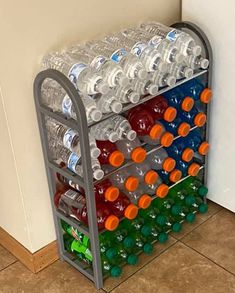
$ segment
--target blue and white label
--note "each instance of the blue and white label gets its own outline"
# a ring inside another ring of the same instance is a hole
[[[72,108],[72,102],[68,95],[65,95],[63,100],[62,103],[61,107],[62,109],[62,113],[66,115],[67,117],[71,117],[72,113],[71,115],[72,110],[71,112]]]
[[[84,64],[82,63],[78,63],[73,65],[69,72],[69,78],[72,83],[76,86],[76,81],[77,83],[78,78],[81,73],[87,66]]]
[[[131,53],[137,56],[138,58],[146,48],[147,46],[147,44],[140,42],[136,43],[133,47],[132,46]]]
[[[175,29],[172,30],[167,34],[166,39],[167,39],[172,42],[173,42],[177,39],[181,32],[179,30]]]
[[[77,172],[76,169],[76,167],[80,159],[80,158],[77,154],[73,153],[71,153],[71,155],[69,157],[67,167],[68,165],[68,169],[69,169],[75,173]]]
[[[119,63],[124,56],[126,56],[127,52],[124,48],[120,48],[122,49],[119,49],[112,54],[110,58],[112,60],[118,63]]]
[[[70,129],[68,129],[65,133],[63,139],[63,145],[70,150],[72,150],[72,143],[73,139],[77,134],[74,130]]]
[[[157,36],[157,35],[153,37],[152,37],[149,42],[149,45],[154,47],[158,47],[161,42],[162,42],[163,38],[162,36]]]
[[[99,70],[103,63],[105,62],[106,58],[103,56],[98,56],[94,58],[90,65],[90,66],[95,68],[95,69]]]

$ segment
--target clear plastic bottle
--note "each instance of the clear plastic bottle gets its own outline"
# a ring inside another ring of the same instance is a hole
[[[158,86],[155,84],[150,80],[142,80],[136,79],[132,81],[131,85],[133,89],[141,95],[145,95],[149,94],[152,95],[156,95],[158,92]]]
[[[161,198],[162,198],[166,197],[169,191],[169,187],[166,184],[162,183],[162,181],[160,177],[158,177],[158,179],[155,183],[150,185],[146,185],[144,186],[144,190],[147,194],[155,196],[153,195],[155,195]]]
[[[86,114],[88,122],[89,123],[91,123],[93,121],[98,122],[96,121],[100,121],[102,117],[102,113],[97,107],[96,102],[92,97],[88,96],[82,96],[81,98],[86,110]]]
[[[148,194],[146,194],[143,187],[139,186],[138,189],[132,192],[130,191],[125,193],[129,198],[132,203],[136,205],[140,208],[144,209],[148,208],[151,203],[152,199],[151,198]]]
[[[158,179],[158,175],[151,167],[150,163],[146,161],[143,162],[138,164],[131,165],[128,169],[129,173],[138,178],[140,182],[148,185],[150,184],[154,184],[157,180]]]
[[[46,120],[46,126],[48,133],[48,135],[54,139],[56,139],[58,143],[62,145],[79,156],[81,156],[80,142],[78,133],[72,129],[67,127],[62,124],[51,118],[47,117]],[[91,155],[92,158],[96,158],[100,155],[100,151],[96,144],[96,142],[94,138],[89,134],[90,151]]]
[[[119,100],[115,97],[113,89],[106,94],[99,96],[101,97],[96,98],[96,104],[98,109],[103,113],[111,113],[109,112],[120,113],[122,110],[122,103],[118,101]]]
[[[108,58],[104,57],[105,56],[99,55],[97,56],[94,52],[87,47],[79,44],[76,45],[69,48],[68,52],[75,60],[80,59],[80,55],[86,56],[87,60],[87,61],[92,68],[99,73],[110,88],[112,88],[116,86],[125,86],[127,85],[129,81],[127,77],[125,75],[121,67],[116,63]]]
[[[126,75],[129,79],[139,78],[141,79],[145,79],[147,75],[147,73],[145,70],[143,65],[137,57],[132,54],[127,52],[124,48],[119,48],[118,46],[112,45],[100,40],[101,41],[91,41],[86,43],[87,47],[91,50],[95,52],[97,55],[100,54],[118,63],[122,68],[122,69]]]
[[[160,170],[162,169],[168,172],[171,172],[175,167],[176,163],[174,159],[169,157],[168,154],[164,148],[160,148],[149,154],[147,160],[150,164],[153,170]]]
[[[184,55],[184,56],[193,55],[197,56],[200,55],[202,50],[200,46],[196,44],[196,42],[193,38],[192,36],[185,32],[162,24],[157,22],[152,21],[150,22],[143,23],[139,26],[143,29],[147,31],[153,35],[157,35],[163,37],[163,38],[168,40],[176,45],[180,53]]]
[[[178,80],[178,79],[187,78],[191,78],[193,75],[193,69],[189,67],[182,64],[172,63],[168,65],[168,73],[173,76]]]
[[[184,61],[186,65],[193,69],[193,70],[200,69],[207,69],[209,65],[209,60],[205,58],[204,59],[201,55],[197,56],[193,55],[190,55],[186,57]]]
[[[119,139],[118,134],[113,128],[113,124],[111,120],[109,119],[107,119],[91,127],[90,130],[91,135],[97,140],[108,140],[112,142],[115,142]]]
[[[173,87],[175,85],[176,81],[176,77],[168,73],[169,72],[163,73],[159,71],[155,71],[151,76],[151,79],[152,83],[156,85],[161,88],[166,86]]]
[[[110,120],[113,124],[113,129],[118,135],[119,140],[123,139],[134,140],[136,137],[136,133],[132,128],[130,124],[127,119],[120,115],[117,115],[112,117],[111,116]]]
[[[139,180],[135,177],[130,175],[128,171],[126,169],[122,169],[110,175],[110,178],[109,178],[112,184],[121,190],[124,190],[133,191],[137,189],[139,184]]]
[[[45,68],[50,68],[55,69],[61,72],[71,80],[71,81],[80,92],[86,95],[92,95],[98,93],[106,93],[108,90],[108,86],[103,82],[102,78],[99,73],[95,72],[94,69],[88,67],[87,59],[81,56],[80,60],[75,59],[65,53],[61,54],[56,53],[52,54],[45,55],[42,63]]]
[[[119,87],[115,88],[114,93],[114,94],[120,102],[124,104],[131,103],[135,104],[139,102],[140,98],[140,94],[136,92],[132,89],[130,85],[128,85],[124,87]]]

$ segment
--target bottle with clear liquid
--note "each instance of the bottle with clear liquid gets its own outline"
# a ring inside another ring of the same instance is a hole
[[[137,163],[140,163],[144,161],[146,157],[146,153],[145,149],[141,147],[141,143],[137,136],[135,139],[131,141],[127,139],[117,141],[116,144],[117,148],[123,153],[125,158],[128,159],[130,159]]]
[[[126,194],[129,198],[132,203],[136,205],[140,208],[144,209],[148,208],[151,203],[152,199],[150,198],[152,197],[147,194],[146,194],[143,187],[139,186],[137,190],[133,191],[126,192]]]
[[[114,90],[114,94],[118,101],[119,101],[123,104],[131,103],[134,104],[138,103],[140,99],[140,94],[132,89],[131,85],[128,85],[124,87],[116,87]]]
[[[160,148],[149,154],[147,160],[153,170],[160,170],[162,169],[168,172],[170,172],[175,168],[176,162],[173,158],[169,157],[169,156],[167,152],[164,148]]]
[[[66,52],[75,59],[78,60],[86,58],[86,61],[89,66],[99,73],[102,77],[104,82],[111,88],[115,87],[116,86],[125,86],[127,85],[129,81],[127,77],[125,75],[120,65],[119,65],[105,56],[99,55],[97,56],[94,51],[90,50],[89,49],[89,48],[83,45],[79,44],[78,44],[68,48],[70,49]]]
[[[99,73],[95,72],[92,68],[88,67],[87,60],[86,58],[76,59],[73,58],[66,53],[60,54],[57,53],[53,54],[52,53],[44,56],[42,64],[46,68],[50,68],[55,69],[61,72],[70,79],[70,80],[81,93],[87,95],[92,95],[98,93],[106,93],[108,90],[108,86],[104,82],[101,77]]]
[[[114,113],[119,113],[121,112],[123,108],[122,104],[115,95],[114,91],[112,90],[110,90],[107,94],[101,95],[98,97],[96,97],[96,104],[98,109],[104,114],[113,112]]]
[[[135,191],[138,187],[139,183],[139,181],[136,177],[131,175],[126,169],[123,169],[111,174],[109,178],[112,184],[121,190]],[[108,168],[107,169],[108,171]]]
[[[158,174],[152,169],[149,162],[145,161],[143,162],[138,164],[134,164],[129,167],[128,168],[129,173],[133,175],[138,178],[140,182],[148,185],[156,182],[158,178]]]
[[[100,54],[106,57],[107,58],[109,58],[120,65],[126,76],[130,79],[138,78],[142,79],[146,79],[147,73],[145,70],[143,65],[137,57],[132,54],[127,52],[124,48],[120,48],[119,46],[115,46],[114,44],[108,44],[104,41],[99,40],[101,41],[90,41],[86,43],[86,45],[90,50],[94,51],[97,55]]]
[[[141,23],[140,27],[153,35],[157,35],[163,37],[163,38],[168,40],[176,45],[179,52],[185,56],[191,55],[195,55],[196,56],[200,55],[202,50],[201,46],[197,45],[195,40],[194,40],[192,36],[185,32],[162,24],[157,22],[151,21],[152,22]]]
[[[173,76],[178,80],[184,78],[191,78],[193,75],[193,69],[189,67],[182,64],[183,63],[179,64],[176,63],[172,63],[168,65],[168,73]]]
[[[149,185],[145,185],[144,188],[145,192],[150,195],[155,196],[162,198],[166,197],[169,191],[169,187],[165,184],[162,181],[160,177],[158,177],[157,181],[154,183]]]
[[[112,121],[109,120],[111,119],[107,119],[91,127],[90,128],[90,132],[93,137],[97,140],[108,140],[111,142],[116,142],[119,138],[118,133],[113,129],[113,125]]]
[[[174,86],[176,82],[176,78],[175,76],[170,74],[167,72],[164,73],[157,70],[151,75],[151,79],[152,83],[156,85],[160,88],[165,87],[167,86],[172,87]]]
[[[111,116],[110,120],[113,124],[113,129],[118,135],[119,140],[123,139],[127,139],[131,141],[135,139],[136,137],[136,133],[132,128],[130,124],[127,119],[120,115],[117,115],[112,117]]]
[[[184,62],[186,65],[194,70],[201,69],[207,69],[209,65],[209,60],[205,58],[204,59],[201,55],[197,56],[193,55],[191,55],[187,56],[184,60]]]
[[[155,84],[149,79],[150,80],[144,80],[136,79],[131,82],[131,86],[135,92],[136,92],[143,96],[149,94],[154,96],[155,95],[158,93],[158,86]]]

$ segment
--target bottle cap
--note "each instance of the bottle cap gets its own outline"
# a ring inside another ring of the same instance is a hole
[[[110,230],[108,231],[113,231],[117,228],[119,224],[119,220],[116,216],[112,215],[108,216],[108,217],[105,222],[105,229]]]
[[[205,141],[201,143],[198,149],[199,154],[203,155],[207,155],[207,154],[209,151],[210,146],[208,142]]]
[[[125,237],[125,239],[123,240],[123,244],[125,248],[130,248],[134,247],[135,243],[135,240],[130,236],[129,236]]]
[[[185,78],[191,78],[193,75],[193,69],[188,67],[186,69],[185,67],[184,74]]]
[[[187,148],[183,151],[182,156],[182,160],[186,162],[190,162],[192,159],[194,155],[194,151],[192,149],[188,148]]]
[[[180,232],[182,228],[182,227],[181,223],[177,222],[173,224],[172,227],[172,231],[175,232]]]
[[[130,254],[127,259],[127,263],[130,265],[136,265],[138,261],[138,256],[134,255],[135,254]]]
[[[119,277],[121,275],[122,271],[121,267],[117,266],[114,266],[110,271],[110,275],[113,277]]]
[[[123,153],[117,150],[113,152],[112,152],[109,157],[109,161],[110,165],[115,166],[113,167],[118,167],[122,165],[125,159]]]
[[[156,195],[161,198],[163,198],[167,195],[169,191],[169,187],[165,184],[160,184],[158,188],[156,190]]]
[[[151,226],[147,224],[146,224],[142,226],[141,229],[141,234],[145,236],[146,237],[148,237],[151,233]]]
[[[201,47],[202,46],[196,45],[192,48],[192,54],[195,56],[199,56],[200,55],[202,50]]]
[[[130,92],[129,98],[130,102],[134,104],[138,103],[140,99],[140,95],[138,93],[134,92],[132,92],[131,94]]]
[[[138,74],[138,78],[142,79],[146,79],[148,74],[147,73],[145,69],[141,69],[139,70],[137,76]]]
[[[111,104],[111,108],[112,112],[116,113],[120,113],[122,111],[122,107],[123,108],[121,103],[117,101],[115,101]]]
[[[195,197],[191,195],[188,195],[185,199],[185,204],[188,206],[193,206],[191,205],[195,204]]]
[[[97,86],[97,88],[98,92],[102,94],[106,94],[109,90],[109,86],[105,83],[104,82],[100,82]]]
[[[101,153],[100,149],[96,147],[92,147],[94,148],[91,148],[91,157],[94,158],[98,158]]]
[[[187,213],[186,220],[188,223],[193,223],[194,222],[196,217],[194,213],[189,213],[188,215]]]
[[[188,96],[184,98],[181,104],[181,109],[187,112],[188,112],[193,108],[194,104],[194,99]]]
[[[207,69],[209,65],[209,60],[205,58],[201,60],[200,61],[200,67],[203,69]]]
[[[168,69],[167,63],[162,61],[163,62],[160,62],[158,66],[158,70],[163,73],[166,73]]]
[[[92,120],[97,122],[97,121],[101,120],[102,116],[102,112],[100,110],[96,109],[94,109],[94,110],[90,112],[90,116]]]
[[[104,176],[104,171],[100,169],[98,169],[94,171],[93,174],[94,179],[99,180],[101,180]]]
[[[202,214],[207,212],[208,209],[208,205],[204,203],[200,204],[198,211],[199,209],[199,213],[203,213]]]
[[[138,188],[139,182],[139,181],[136,177],[132,176],[129,176],[126,181],[125,184],[125,188],[129,191],[134,191]]]
[[[119,189],[117,187],[111,186],[107,188],[104,195],[105,195],[105,199],[108,201],[112,201],[111,202],[116,200],[118,198],[119,194]]]
[[[178,63],[182,63],[184,59],[184,55],[180,53],[176,53],[178,54],[175,54],[175,62]]]
[[[166,224],[167,220],[166,216],[162,215],[158,215],[156,218],[156,223],[160,225],[160,226],[164,226]]]
[[[180,206],[176,204],[177,205],[173,205],[171,209],[171,213],[174,215],[178,215],[181,211],[181,207]]]
[[[206,196],[208,192],[208,188],[207,187],[203,185],[204,186],[200,186],[199,190],[198,188],[198,193],[201,197],[205,197]]]
[[[146,194],[144,194],[139,198],[138,203],[139,208],[145,209],[148,208],[151,203],[152,200],[150,196]]]
[[[170,172],[175,168],[176,162],[173,158],[167,157],[164,161],[162,166],[163,170],[168,171],[166,172]]]
[[[161,145],[165,147],[169,147],[172,143],[174,139],[174,136],[169,132],[165,132],[161,137]]]
[[[146,150],[141,147],[138,147],[134,149],[131,154],[131,158],[134,162],[139,163],[143,162],[145,160],[146,156]]]
[[[113,132],[109,134],[109,141],[114,143],[115,142],[119,139],[118,134],[117,133],[113,131]]]
[[[173,107],[169,107],[165,110],[164,115],[164,117],[163,117],[165,121],[170,122],[171,122],[175,119],[177,114],[177,110]]]
[[[127,134],[127,139],[131,141],[133,141],[135,139],[137,135],[135,131],[133,130],[129,130]]]
[[[113,248],[109,248],[105,253],[106,257],[111,260],[113,258],[117,255],[117,249],[116,249],[112,247]]]
[[[149,185],[155,183],[157,181],[158,177],[158,173],[153,170],[149,170],[151,171],[148,171],[145,175],[144,179],[145,183]]]
[[[194,120],[194,124],[199,127],[202,127],[206,122],[207,118],[205,114],[201,112],[200,112],[195,116]]]
[[[212,97],[212,90],[208,88],[206,88],[201,92],[200,97],[201,102],[205,103],[209,103]]]
[[[155,124],[151,129],[149,135],[151,139],[158,139],[161,135],[163,131],[163,127],[159,124]]]
[[[164,243],[168,240],[168,236],[167,233],[163,232],[160,232],[158,236],[157,237],[157,238],[160,243]]]
[[[118,82],[121,87],[124,87],[128,85],[130,81],[129,80],[125,75],[121,75],[123,76],[120,76],[118,81],[120,82]]]
[[[154,84],[151,84],[148,88],[148,93],[151,95],[156,95],[158,92],[158,86]]]
[[[188,168],[188,174],[192,176],[197,176],[197,173],[198,175],[200,169],[200,165],[196,163],[192,163]]]
[[[132,220],[132,219],[136,218],[136,217],[138,213],[138,207],[135,205],[133,204],[131,204],[127,206],[124,212],[124,216],[128,219]]]
[[[143,251],[147,254],[151,254],[153,251],[153,245],[149,243],[146,243],[143,248]]]
[[[174,183],[178,182],[182,177],[182,172],[180,170],[176,169],[174,170],[170,173],[169,180]]]
[[[173,76],[169,76],[167,79],[167,84],[169,87],[173,87],[174,86],[176,82],[176,78]]]
[[[178,130],[178,135],[179,135],[183,137],[187,136],[189,134],[190,130],[190,125],[188,123],[184,122],[183,122],[179,125]]]

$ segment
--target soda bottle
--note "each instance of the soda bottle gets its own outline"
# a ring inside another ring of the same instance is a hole
[[[144,80],[134,79],[131,83],[132,88],[138,93],[143,96],[144,95],[150,94],[151,95],[156,95],[158,91],[158,86],[151,81],[150,79]]]
[[[208,188],[196,177],[189,177],[183,182],[182,183],[182,187],[190,193],[197,194],[201,196],[202,198],[206,197],[206,196],[208,192]]]
[[[185,92],[182,87],[178,87],[180,88],[175,88],[170,90],[165,93],[164,92],[164,96],[167,100],[168,104],[169,105],[175,108],[179,111],[183,111],[182,110],[187,112],[191,110],[193,108],[194,104],[194,99],[190,96],[185,95]]]
[[[152,200],[150,196],[144,192],[144,188],[141,187],[141,185],[138,189],[132,192],[127,192],[126,194],[132,203],[136,205],[140,208],[144,209],[148,208],[151,203]]]
[[[129,171],[128,173],[126,169],[122,169],[110,175],[110,178],[109,178],[113,185],[117,187],[122,190],[134,191],[138,188],[139,182],[139,180],[134,176],[130,176]]]
[[[111,120],[109,119],[107,119],[91,127],[90,130],[91,135],[97,140],[108,140],[111,142],[115,142],[118,140],[118,136],[117,132],[113,130],[113,124]]]
[[[162,169],[168,172],[170,172],[175,168],[176,162],[173,158],[169,157],[168,153],[167,152],[164,148],[160,148],[155,150],[148,155],[147,162],[149,162],[152,169],[155,170],[160,170]]]
[[[65,186],[64,190],[58,190],[55,194],[54,201],[56,208],[62,212],[66,215],[74,218],[80,221],[86,225],[88,225],[88,219],[87,212],[86,201],[83,195]],[[96,204],[97,216],[97,223],[99,229],[106,229],[112,231],[116,229],[119,223],[119,219],[110,212],[109,206],[104,203],[99,202]]]
[[[145,149],[141,147],[141,143],[138,137],[135,138],[135,139],[131,141],[127,139],[120,140],[116,142],[116,145],[118,149],[119,150],[123,153],[125,158],[128,159],[130,159],[137,163],[140,163],[144,161],[146,157],[146,153]]]
[[[104,114],[113,112],[114,113],[119,113],[121,112],[123,108],[122,104],[114,94],[114,92],[115,91],[111,90],[109,92],[104,95],[97,94],[95,97],[96,105],[99,110]]]
[[[159,213],[159,209],[155,206],[151,204],[147,209],[140,209],[139,212],[139,216],[144,219],[144,224],[149,223],[147,222],[151,221],[155,220]]]
[[[112,277],[119,277],[121,275],[122,271],[121,267],[120,266],[112,265],[109,260],[105,257],[103,256],[101,260],[102,262],[102,267],[103,275],[110,275]]]
[[[130,124],[127,119],[120,115],[116,115],[110,118],[114,126],[113,127],[114,131],[118,134],[119,140],[123,139],[134,140],[136,137],[136,133],[132,128]]]
[[[179,159],[176,163],[176,167],[181,171],[184,177],[189,175],[195,177],[199,173],[200,169],[200,165],[197,163],[190,161],[191,162],[187,162],[180,160]]]
[[[183,140],[184,144],[188,146],[190,148],[197,152],[201,155],[205,156],[209,152],[209,148],[210,146],[208,142],[203,140],[203,134],[199,129],[195,129],[188,135],[186,139]]]
[[[118,150],[115,144],[109,141],[101,141],[97,140],[96,142],[99,149],[100,149],[101,153],[98,158],[100,164],[110,164],[110,165],[115,167],[119,167],[123,164],[124,160],[125,159],[123,154]]]
[[[166,184],[162,183],[162,181],[160,177],[158,177],[158,179],[155,183],[148,185],[145,186],[144,189],[147,194],[154,196],[154,195],[162,198],[166,196],[168,194],[169,188]]]
[[[129,198],[124,193],[120,192],[119,195],[119,196],[115,201],[111,202],[109,202],[109,205],[108,205],[113,214],[114,214],[119,218],[125,217],[125,218],[129,219],[133,219],[136,217],[138,213],[138,209],[136,205],[132,204]]]
[[[153,246],[149,240],[150,239],[148,239],[138,231],[136,231],[131,233],[130,232],[130,236],[134,239],[135,239],[135,245],[132,250],[133,250],[133,253],[140,251],[144,252],[146,254],[151,254],[153,251]]]
[[[189,145],[185,143],[188,139],[188,137],[184,139],[180,139],[175,140],[173,144],[167,148],[167,152],[169,156],[173,158],[177,161],[178,159],[182,160],[186,162],[190,162],[193,158],[194,154],[194,149],[193,149],[187,146]]]
[[[174,171],[168,172],[162,169],[160,170],[158,170],[158,174],[162,180],[165,184],[174,183],[178,182],[182,177],[182,172],[180,170],[176,169],[172,170]]]
[[[118,102],[119,100],[122,104],[126,104],[130,103],[135,104],[139,102],[140,98],[140,94],[136,92],[132,89],[131,85],[128,85],[124,87],[118,87],[114,89],[114,94],[116,98],[117,96]]]
[[[193,107],[189,112],[185,112],[185,111],[179,113],[179,117],[184,121],[188,123],[192,126],[196,126],[201,127],[205,125],[207,117],[205,116],[207,115],[202,112],[200,112],[196,109],[198,108]]]
[[[145,222],[144,218],[140,216],[140,213],[139,213],[136,218],[132,220],[124,219],[121,224],[125,227],[128,232],[127,233],[128,236],[129,231],[139,231],[141,228],[145,223]]]
[[[173,120],[175,121],[169,122],[163,122],[164,128],[164,130],[170,133],[175,137],[180,136],[184,137],[188,135],[190,131],[190,124],[187,123],[182,121],[179,117],[179,115]]]
[[[185,205],[190,208],[189,209],[192,213],[197,212],[204,214],[203,213],[207,212],[208,208],[208,206],[200,196],[194,195],[196,196],[190,195],[188,195],[185,200]]]
[[[158,225],[153,222],[146,224],[142,227],[141,232],[141,233],[149,242],[156,241],[156,240],[160,243],[165,243],[168,239],[168,234],[165,232],[161,231],[161,229]]]
[[[204,85],[200,80],[194,78],[194,79],[191,80],[180,86],[180,88],[184,94],[192,98],[196,101],[199,101],[203,103],[209,103],[212,97],[212,90]]]
[[[140,163],[138,164],[134,164],[129,167],[128,166],[128,171],[133,175],[138,178],[138,179],[141,183],[152,184],[156,182],[158,178],[158,173],[151,169],[150,163],[145,161],[145,162]]]
[[[157,215],[156,219],[155,220],[156,224],[159,225],[159,226],[163,232],[169,232],[167,231],[171,230],[176,233],[181,231],[182,229],[182,224],[174,219],[173,218],[171,214],[170,213],[168,214],[161,214]]]

